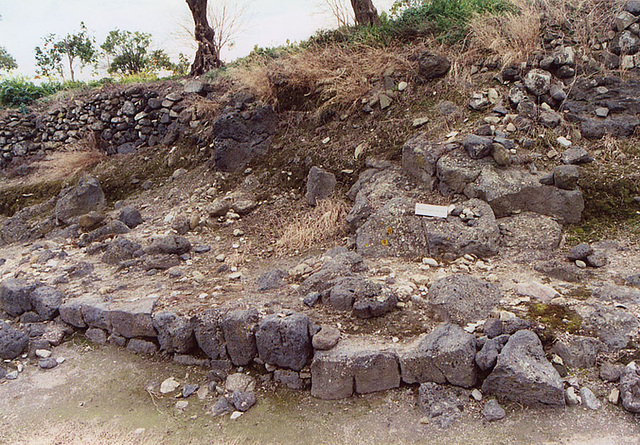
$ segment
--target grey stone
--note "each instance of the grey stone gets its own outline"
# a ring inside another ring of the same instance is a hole
[[[447,387],[433,382],[428,382],[420,384],[418,399],[419,405],[426,414],[443,428],[448,428],[454,422],[459,419],[464,408],[464,403],[460,396]]]
[[[216,217],[225,216],[228,212],[230,210],[231,206],[228,200],[225,200],[220,198],[216,198],[213,202],[206,207],[207,213],[212,217]]]
[[[627,55],[633,55],[637,53],[640,49],[640,38],[632,33],[630,30],[624,30],[616,35],[610,43],[609,47],[611,52],[616,55],[620,56]]]
[[[514,334],[503,348],[498,358],[497,363],[492,372],[483,383],[482,389],[485,394],[493,394],[502,399],[516,402],[528,406],[565,406],[563,382],[558,373],[546,359],[541,343],[536,334],[530,331],[522,330]]]
[[[501,297],[500,290],[495,284],[483,281],[464,274],[456,274],[439,279],[429,288],[428,299],[430,306],[441,319],[458,323],[462,325],[484,319],[498,303]]]
[[[571,248],[568,253],[567,257],[570,261],[574,261],[579,260],[586,261],[588,256],[592,255],[594,252],[593,248],[589,245],[585,243],[581,243]]]
[[[601,403],[589,388],[581,387],[580,390],[580,394],[582,401],[583,405],[592,410],[597,410],[601,408]]]
[[[166,235],[156,236],[147,250],[148,253],[171,254],[181,255],[190,251],[191,249],[191,243],[185,238],[181,236],[170,234],[172,235]]]
[[[266,363],[298,371],[304,367],[312,358],[313,350],[309,333],[309,318],[305,315],[297,313],[293,313],[283,316],[276,314],[266,317],[259,325],[255,335],[258,353],[261,359]]]
[[[556,186],[562,189],[567,190],[576,190],[579,178],[579,169],[574,165],[563,165],[555,168],[553,173],[554,175],[554,182]]]
[[[500,234],[493,211],[489,205],[479,199],[473,199],[456,205],[456,209],[461,210],[468,209],[476,216],[471,219],[463,219],[459,217],[437,218],[422,218],[423,231],[426,235],[428,247],[428,256],[435,257],[456,258],[468,254],[483,258],[492,256],[498,253],[499,248]]]
[[[527,262],[533,252],[540,253],[546,251],[551,251],[559,247],[562,237],[562,226],[551,217],[531,212],[523,212],[519,214],[499,219],[498,222],[501,230],[502,238],[501,242],[504,247],[513,249],[512,258],[524,258]]]
[[[420,133],[411,138],[404,144],[402,154],[402,168],[410,175],[422,184],[429,190],[433,190],[435,187],[436,168],[438,159],[446,152],[451,150],[455,145],[432,142],[428,133]]]
[[[189,93],[200,94],[204,92],[206,84],[204,82],[197,80],[190,80],[185,83],[185,84],[183,89],[185,93]]]
[[[582,328],[592,332],[611,349],[616,350],[626,348],[629,342],[637,335],[640,328],[640,324],[637,318],[624,310],[618,308],[601,305],[602,304],[584,304],[576,307],[576,311],[582,318]]]
[[[127,345],[127,350],[136,353],[153,355],[159,350],[156,344],[150,341],[138,338],[132,338]]]
[[[26,281],[21,279],[10,278],[2,281],[0,285],[0,304],[3,310],[12,317],[18,316],[25,312],[32,310],[32,303],[30,295],[36,285],[27,283]]]
[[[128,206],[121,209],[118,219],[128,227],[131,229],[133,229],[144,222],[144,221],[139,211],[133,207]]]
[[[256,401],[256,395],[252,392],[246,392],[234,391],[232,394],[232,403],[237,411],[245,412],[255,405]]]
[[[353,315],[359,318],[367,319],[382,316],[392,311],[397,307],[398,301],[397,297],[394,293],[384,292],[379,295],[373,297],[361,298],[357,298],[353,306]]]
[[[482,414],[485,420],[489,422],[497,421],[503,419],[506,415],[505,411],[495,399],[491,399],[486,402],[483,408]]]
[[[118,237],[108,245],[101,259],[101,261],[107,264],[116,265],[121,263],[121,262],[135,258],[142,254],[142,250],[140,245],[123,237]]]
[[[154,269],[159,270],[167,270],[180,265],[180,256],[173,254],[157,254],[153,255],[146,255],[142,263],[142,268],[145,270],[150,270]]]
[[[81,309],[82,308],[83,299],[72,299],[62,304],[59,309],[60,315],[62,320],[66,323],[77,328],[86,328],[87,326],[83,318]]]
[[[66,224],[70,224],[77,221],[80,216],[93,211],[100,210],[105,204],[105,197],[99,183],[95,178],[87,177],[81,178],[76,186],[67,188],[61,191],[58,197],[55,209],[55,218],[60,222]]]
[[[621,364],[613,364],[609,362],[604,362],[600,368],[599,374],[601,379],[606,382],[617,382],[625,372],[625,367]]]
[[[624,8],[625,11],[630,13],[635,16],[640,16],[640,0],[628,0]]]
[[[193,321],[193,327],[196,341],[201,350],[210,358],[216,360],[222,357],[226,356],[224,339],[220,322],[220,315],[216,310],[210,309],[196,314]],[[230,343],[234,342],[231,335],[230,334]]]
[[[312,344],[314,348],[318,350],[328,350],[336,346],[340,338],[340,332],[337,328],[327,325],[322,325],[320,331],[315,334],[312,339]]]
[[[38,365],[41,369],[46,370],[52,369],[58,366],[58,363],[56,359],[52,357],[47,357],[49,358],[43,358],[38,361]]]
[[[88,326],[103,329],[109,331],[112,329],[109,311],[109,305],[100,297],[90,295],[85,297],[81,297],[80,309],[82,318],[87,325]]]
[[[306,386],[306,382],[300,377],[298,373],[293,371],[287,370],[281,370],[279,369],[274,371],[274,380],[277,382],[282,384],[291,389],[298,390],[304,389]]]
[[[540,113],[540,122],[544,127],[549,128],[556,128],[561,122],[562,118],[558,113],[551,111],[547,111]]]
[[[498,318],[490,318],[485,321],[483,327],[483,331],[486,336],[490,339],[498,336],[502,334],[503,325],[501,320]]]
[[[256,380],[251,376],[246,374],[240,373],[235,373],[228,376],[225,382],[225,390],[229,392],[252,392],[255,390]]]
[[[491,153],[493,141],[491,138],[471,134],[466,136],[463,142],[463,146],[468,154],[472,159],[480,159],[489,156]]]
[[[586,258],[586,263],[590,266],[595,268],[599,268],[603,267],[608,264],[608,258],[604,252],[595,252]]]
[[[4,322],[0,320],[0,359],[12,360],[20,356],[27,346],[29,342],[29,337],[23,332],[15,329]]]
[[[501,166],[505,167],[510,165],[512,161],[512,156],[510,151],[503,145],[499,143],[492,143],[492,157],[500,167]]]
[[[150,296],[134,301],[129,301],[115,302],[111,305],[109,315],[113,332],[127,338],[140,337],[156,337],[157,333],[153,325],[152,314],[155,305],[158,300],[159,296]]]
[[[183,398],[187,398],[194,394],[199,389],[199,385],[197,384],[187,384],[183,386],[182,396]]]
[[[523,319],[516,317],[511,319],[503,321],[503,332],[507,335],[511,335],[521,330],[526,330],[531,328],[531,321]]]
[[[215,417],[224,414],[228,413],[232,413],[235,409],[231,402],[228,401],[226,397],[220,397],[216,402],[211,409],[211,414]]]
[[[305,201],[310,205],[313,206],[317,205],[318,201],[328,198],[333,194],[337,182],[334,174],[326,171],[321,168],[315,166],[311,168],[307,177]]]
[[[94,230],[88,233],[85,233],[81,235],[78,245],[81,247],[85,247],[95,242],[101,241],[107,238],[115,235],[126,234],[130,232],[130,229],[123,223],[119,221],[111,221],[105,225]]]
[[[418,70],[419,76],[428,81],[444,77],[449,71],[451,67],[451,62],[446,57],[438,55],[429,51],[426,51],[419,56],[418,61],[419,66]]]
[[[261,292],[277,289],[281,287],[285,284],[283,280],[289,275],[286,272],[278,269],[268,271],[259,277],[256,283],[256,291]]]
[[[169,311],[163,311],[153,314],[153,326],[157,332],[157,336],[161,351],[169,353],[187,354],[195,347],[196,343],[192,321],[186,317],[178,315]]]
[[[107,335],[105,331],[101,329],[95,328],[89,328],[85,333],[85,335],[90,341],[99,345],[103,345],[107,344]]]
[[[254,309],[248,310],[236,310],[228,313],[221,319],[221,325],[225,340],[227,352],[234,365],[239,366],[244,366],[250,363],[257,354],[258,350],[256,342],[256,332],[259,319],[258,312]]]
[[[553,346],[553,351],[562,358],[564,364],[571,368],[592,368],[596,366],[598,353],[606,351],[605,345],[597,339],[590,337],[568,335],[559,339]]]
[[[525,76],[524,81],[525,86],[529,92],[537,96],[542,96],[548,93],[551,85],[551,81],[552,75],[548,72],[543,70],[537,69],[533,69]]]
[[[501,335],[492,339],[488,339],[475,356],[476,363],[481,370],[488,371],[494,368],[497,362],[498,357],[502,349],[509,339],[509,335]]]
[[[620,392],[620,398],[624,409],[632,413],[640,413],[640,375],[637,370],[629,367],[627,367],[620,380],[619,388]]]
[[[576,388],[575,388],[571,386],[566,389],[565,394],[565,401],[566,405],[571,406],[575,406],[580,404],[582,400],[580,396],[576,393]]]
[[[476,352],[476,340],[474,336],[465,332],[461,327],[453,324],[441,324],[429,334],[421,338],[399,352],[399,358],[402,376],[402,380],[407,383],[422,383],[426,382],[447,383],[458,386],[471,387],[476,383],[477,373],[474,359]]]
[[[311,393],[314,397],[330,400],[349,397],[356,392],[362,394],[390,389],[398,387],[400,383],[400,372],[397,356],[382,347],[359,344],[345,341],[329,351],[316,351],[311,367],[312,382]]]
[[[351,311],[357,297],[364,298],[374,297],[382,292],[382,287],[381,285],[363,277],[349,277],[336,280],[330,291],[323,296],[323,303],[330,306],[339,311]]]
[[[585,164],[593,162],[594,160],[585,149],[578,147],[573,147],[566,150],[562,153],[561,159],[564,164],[569,164],[574,165]]]
[[[527,211],[555,217],[562,223],[576,223],[580,221],[582,212],[584,208],[584,200],[582,194],[579,190],[565,190],[555,187],[541,184],[538,176],[519,169],[502,169],[484,168],[475,181],[467,185],[464,190],[465,195],[470,198],[478,198],[488,203],[498,218],[508,216],[518,211]]]

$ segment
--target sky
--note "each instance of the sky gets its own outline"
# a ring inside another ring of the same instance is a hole
[[[189,25],[191,16],[185,0],[0,0],[0,45],[16,58],[19,68],[13,73],[32,77],[36,74],[34,48],[42,43],[42,38],[52,32],[60,36],[78,31],[82,20],[100,45],[109,31],[115,29],[146,32],[152,34],[154,47],[164,49],[175,61],[181,52],[191,57],[195,47],[185,34],[184,27]],[[248,54],[255,45],[263,47],[275,46],[306,39],[319,29],[336,27],[330,15],[323,11],[323,0],[245,0],[246,4],[243,30],[235,40],[232,48],[223,53],[223,59],[229,61]],[[379,11],[387,10],[394,0],[373,0]],[[86,70],[80,77],[90,78],[90,71]],[[234,4],[237,0],[226,0]]]

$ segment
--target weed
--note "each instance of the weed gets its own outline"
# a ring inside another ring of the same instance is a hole
[[[554,304],[534,303],[529,306],[528,316],[554,330],[562,331],[574,334],[580,330],[582,322],[582,318],[574,311],[564,306]]]

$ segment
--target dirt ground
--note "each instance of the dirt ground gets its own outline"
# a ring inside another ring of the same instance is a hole
[[[185,368],[157,358],[141,357],[113,347],[92,347],[81,341],[67,342],[55,350],[55,355],[67,361],[49,372],[28,365],[18,380],[5,382],[0,387],[0,442],[8,444],[225,444],[245,443],[278,444],[320,443],[335,444],[413,443],[446,444],[482,443],[503,444],[640,444],[640,425],[634,417],[609,405],[596,412],[578,407],[558,411],[523,409],[517,406],[508,406],[506,420],[490,424],[482,423],[479,403],[471,406],[454,426],[444,430],[428,422],[421,422],[423,415],[416,403],[416,387],[406,387],[393,391],[331,402],[314,399],[304,392],[262,389],[258,393],[258,404],[235,422],[227,416],[215,418],[206,412],[216,398],[210,394],[204,401],[193,395],[186,410],[180,413],[174,406],[177,400],[174,394],[161,395],[156,391],[160,381],[172,376],[182,383],[197,383],[205,386],[207,381],[204,370]]]

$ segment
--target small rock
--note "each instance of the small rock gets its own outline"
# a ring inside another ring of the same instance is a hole
[[[245,412],[255,405],[256,401],[256,395],[252,392],[246,392],[234,391],[232,395],[232,403],[237,411]]]
[[[235,411],[231,414],[230,419],[231,420],[236,420],[240,418],[243,414],[244,413],[239,411]]]
[[[328,350],[334,347],[338,342],[340,338],[340,331],[332,326],[323,325],[318,333],[314,335],[312,340],[312,344],[315,349],[322,350]]]
[[[587,258],[594,253],[593,249],[589,244],[583,243],[570,249],[567,255],[567,259],[571,261],[581,260],[585,262]]]
[[[596,268],[600,268],[605,266],[608,262],[608,260],[605,254],[601,252],[595,252],[587,257],[586,259],[586,263],[590,266]]]
[[[402,91],[401,92],[407,89],[409,83],[402,81],[398,84],[398,91]]]
[[[47,357],[49,358],[44,358],[39,360],[38,362],[38,366],[42,369],[49,370],[47,369],[52,369],[58,366],[58,364],[57,360],[51,357]]]
[[[618,405],[620,401],[620,390],[617,388],[613,388],[610,393],[608,397],[608,401],[612,404],[614,405]]]
[[[589,388],[583,387],[580,390],[580,395],[582,399],[583,404],[588,408],[592,410],[596,410],[600,408],[601,404],[600,402]]]
[[[482,393],[477,389],[475,389],[471,392],[471,396],[474,400],[478,401],[481,401],[483,397]]]
[[[582,148],[577,147],[573,147],[566,150],[562,155],[562,162],[565,164],[569,164],[574,165],[590,163],[595,160],[589,155],[587,151]]]
[[[600,368],[600,374],[599,372],[600,377],[603,381],[610,382],[617,382],[620,378],[624,372],[625,368],[622,364],[613,364],[608,362],[604,362]]]
[[[180,411],[184,411],[188,407],[189,403],[188,401],[182,400],[177,402],[176,402],[175,406],[176,410]]]
[[[596,116],[603,118],[606,118],[609,114],[609,109],[604,107],[597,107],[595,111]]]
[[[183,387],[182,396],[183,398],[187,398],[194,394],[199,389],[199,385],[197,384],[187,384]]]
[[[576,392],[575,387],[571,386],[565,390],[565,400],[567,405],[570,406],[575,406],[580,404],[581,402],[581,398]]]
[[[488,422],[497,421],[502,419],[506,416],[506,412],[504,410],[495,399],[491,399],[485,403],[482,413],[484,417]]]
[[[572,142],[565,137],[562,136],[557,138],[557,142],[563,147],[565,148],[569,148],[572,144]]]
[[[575,190],[577,186],[579,178],[579,170],[577,166],[573,165],[562,165],[555,168],[553,172],[554,178],[554,182],[557,187],[564,190]]]
[[[8,372],[6,375],[6,379],[9,380],[15,380],[17,379],[19,374],[17,370],[13,370],[15,371]]]
[[[180,385],[180,383],[173,377],[171,377],[163,381],[160,387],[160,393],[163,394],[167,394],[172,392],[176,390]]]
[[[578,268],[582,269],[586,269],[587,265],[584,261],[580,260],[576,260],[575,263]]]
[[[40,358],[47,358],[51,357],[51,351],[44,349],[37,349],[35,352],[36,356]]]

